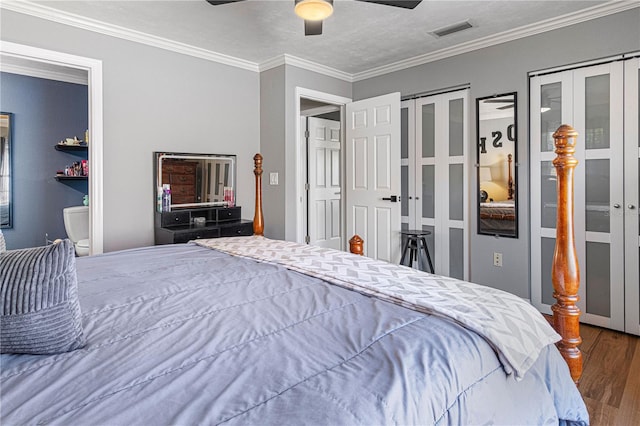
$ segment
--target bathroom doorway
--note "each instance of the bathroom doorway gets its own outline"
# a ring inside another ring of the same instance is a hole
[[[40,78],[51,79],[61,72],[77,79],[85,78],[87,89],[88,133],[90,141],[88,152],[89,163],[91,167],[88,182],[89,208],[89,224],[90,254],[98,254],[103,252],[103,197],[102,154],[103,150],[102,141],[103,126],[102,117],[102,65],[101,61],[4,41],[0,41],[0,61],[3,66],[13,67],[12,72],[18,74],[36,76]],[[10,249],[11,232],[20,232],[20,228],[16,222],[16,228],[5,230],[5,235]],[[47,183],[63,185],[53,179],[57,170],[51,170],[51,178]],[[28,168],[28,164],[14,164],[14,169],[20,167]],[[43,200],[40,209],[48,209],[47,201]],[[50,148],[54,153],[54,147],[57,141],[52,140]],[[62,217],[62,211],[51,213],[58,214]],[[51,235],[52,239],[60,236]],[[15,140],[16,145],[20,140]],[[83,203],[80,198],[79,204]],[[42,239],[44,244],[45,235]]]

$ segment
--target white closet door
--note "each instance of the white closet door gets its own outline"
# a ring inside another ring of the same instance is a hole
[[[400,92],[346,104],[346,178],[345,195],[347,236],[358,234],[364,239],[364,255],[397,264],[400,259],[400,246],[401,212],[399,199],[400,194]]]
[[[468,90],[459,91],[426,97],[416,100],[415,129],[416,136],[415,151],[415,221],[409,221],[410,226],[415,223],[415,228],[432,231],[432,238],[427,239],[436,274],[468,279],[468,207],[469,201],[467,152],[468,148]]]
[[[551,305],[555,303],[550,271],[555,244],[556,206],[556,176],[552,161],[555,157],[552,134],[561,123],[571,124],[579,133],[575,156],[579,163],[574,172],[574,225],[581,280],[579,307],[582,311],[582,321],[619,330],[624,330],[624,220],[622,212],[624,175],[623,162],[624,143],[623,134],[623,65],[619,61],[607,64],[582,68],[531,79],[531,191],[532,219],[531,223],[532,271],[532,302],[541,310],[549,313]]]
[[[625,227],[625,332],[640,335],[640,215],[639,211],[640,197],[640,141],[639,137],[640,129],[639,117],[640,105],[640,58],[625,61],[625,106],[624,110],[625,130],[624,140],[625,148],[625,193],[624,197]]]
[[[555,302],[551,277],[551,262],[555,246],[557,193],[556,188],[556,172],[552,163],[555,157],[553,133],[562,124],[571,124],[573,119],[572,72],[566,72],[531,78],[530,83],[530,141],[531,247],[531,299],[534,306],[544,313],[551,314],[551,307]]]
[[[415,100],[409,100],[401,102],[401,224],[403,230],[412,229],[416,229],[415,203],[420,200],[416,200],[415,150],[416,141],[415,138]]]

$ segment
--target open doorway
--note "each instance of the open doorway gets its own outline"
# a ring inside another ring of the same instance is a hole
[[[12,62],[23,67],[28,64],[30,68],[45,70],[55,73],[64,69],[65,73],[86,76],[88,93],[88,134],[90,141],[88,153],[90,171],[88,180],[89,210],[89,226],[90,254],[98,254],[103,252],[103,164],[102,75],[102,62],[98,60],[4,41],[0,41],[0,55],[3,63]]]
[[[345,216],[342,195],[344,160],[342,153],[342,142],[344,138],[344,107],[351,99],[303,88],[297,87],[296,92],[296,197],[296,242],[331,247],[342,250],[346,250],[344,220]],[[310,142],[313,149],[307,149]]]
[[[300,119],[301,139],[306,157],[304,164],[306,168],[305,191],[306,229],[305,242],[312,245],[342,250],[344,246],[342,236],[343,208],[341,186],[342,143],[341,106],[320,102],[305,98],[300,98]]]

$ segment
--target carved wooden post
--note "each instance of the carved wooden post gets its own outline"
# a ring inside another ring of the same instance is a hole
[[[350,250],[351,253],[359,255],[363,255],[364,251],[363,245],[364,241],[363,240],[360,236],[356,234],[349,240]]]
[[[552,273],[552,280],[554,288],[554,297],[558,302],[552,306],[554,327],[562,337],[561,341],[557,343],[558,348],[568,365],[574,382],[578,385],[582,372],[582,355],[578,347],[582,341],[579,331],[579,324],[580,310],[577,306],[580,277],[574,238],[573,209],[573,172],[578,162],[573,156],[578,134],[570,125],[561,125],[553,135],[555,143],[557,157],[553,160],[557,173],[557,211],[556,242],[553,260]]]
[[[262,206],[262,161],[263,157],[258,153],[253,157],[254,161],[255,189],[256,193],[255,200],[255,210],[253,224],[254,235],[258,235],[262,236],[264,233],[264,222]]]

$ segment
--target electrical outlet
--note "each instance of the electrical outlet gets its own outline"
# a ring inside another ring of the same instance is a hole
[[[493,252],[493,265],[497,267],[501,267],[503,266],[503,262],[502,253]]]

